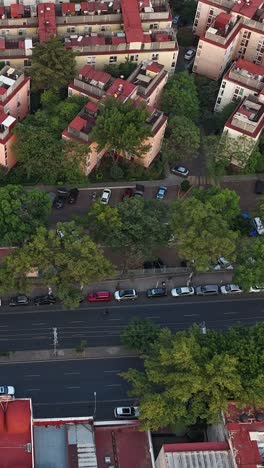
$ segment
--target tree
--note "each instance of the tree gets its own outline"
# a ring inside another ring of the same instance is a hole
[[[195,156],[199,148],[200,144],[200,133],[199,129],[189,118],[182,116],[173,116],[169,121],[168,126],[166,132],[166,139],[164,139],[162,150],[164,154],[167,158],[170,163],[176,160],[185,159],[191,158]]]
[[[117,207],[114,208],[109,205],[102,205],[99,200],[92,205],[92,206],[86,216],[83,216],[76,219],[78,223],[79,223],[88,229],[91,236],[99,242],[107,242],[108,238],[113,236],[112,235],[122,227],[122,222],[120,214]]]
[[[47,224],[49,215],[51,210],[51,202],[47,193],[36,189],[32,190],[27,190],[18,185],[8,185],[5,187],[0,187],[0,233],[1,245],[12,246],[21,245],[28,237],[34,233],[39,226]]]
[[[239,284],[247,291],[253,286],[260,285],[258,286],[264,285],[264,241],[260,236],[259,238],[247,240],[241,245],[238,255],[238,263],[234,272],[234,280]]]
[[[138,350],[140,353],[144,353],[148,351],[150,345],[155,342],[159,334],[159,330],[151,321],[143,319],[136,319],[135,317],[123,331],[121,334],[121,340],[122,344],[128,348]]]
[[[33,91],[40,90],[50,89],[58,92],[61,88],[66,87],[73,78],[75,74],[75,57],[72,51],[65,49],[63,42],[58,38],[53,38],[38,44],[33,48],[31,60],[32,62],[30,73],[32,80],[32,87]]]
[[[208,348],[200,344],[195,332],[178,332],[175,336],[167,329],[162,329],[154,344],[150,346],[144,360],[144,372],[132,369],[121,375],[133,386],[130,395],[140,400],[140,414],[144,429],[156,430],[162,427],[171,426],[177,423],[188,425],[194,424],[199,420],[205,420],[209,423],[218,422],[220,418],[220,411],[226,409],[229,398],[239,398],[241,391],[241,381],[238,369],[238,362],[236,358],[224,353],[210,355]]]
[[[194,189],[193,196],[204,203],[210,204],[213,209],[219,214],[231,225],[238,215],[240,215],[241,210],[239,204],[240,197],[234,190],[226,189],[222,189],[216,185],[211,188],[205,190],[198,188]]]
[[[146,139],[151,136],[151,127],[145,122],[148,116],[148,112],[144,105],[137,107],[133,101],[122,102],[111,98],[106,101],[103,109],[97,118],[96,123],[91,133],[91,139],[97,142],[100,150],[104,148],[108,151],[113,151],[119,156],[133,155],[137,157],[142,157],[149,149],[149,144],[146,143]]]
[[[205,112],[213,112],[219,88],[219,85],[217,81],[209,79],[208,77],[200,75],[195,75],[195,83],[197,90],[200,106],[202,119]]]
[[[32,267],[37,268],[40,273],[39,279],[42,285],[51,286],[57,290],[57,295],[63,299],[68,298],[68,304],[72,302],[76,305],[76,297],[75,288],[80,288],[85,284],[101,280],[113,273],[113,269],[109,261],[105,259],[100,249],[73,221],[69,223],[58,223],[57,227],[58,231],[54,230],[49,231],[44,227],[38,228],[35,235],[21,248],[5,259],[6,272],[13,272],[14,277],[19,281],[23,280]]]
[[[161,96],[160,104],[161,108],[167,115],[172,116],[176,115],[180,116],[184,116],[188,118],[193,121],[197,121],[199,114],[199,101],[193,75],[191,75],[185,71],[176,74],[168,81],[164,88],[163,92]]]
[[[236,244],[238,237],[238,233],[232,231],[224,216],[215,210],[210,202],[203,202],[195,197],[191,197],[182,201],[175,201],[171,208],[171,230],[176,240],[175,242],[178,251],[182,258],[191,262],[198,271],[206,271],[212,263],[216,262],[218,258],[224,254],[232,262],[235,258]]]
[[[104,67],[104,71],[110,74],[114,77],[117,78],[121,78],[119,77],[123,76],[125,80],[126,80],[135,69],[137,66],[137,64],[129,61],[128,61],[118,64],[113,64],[105,65]]]

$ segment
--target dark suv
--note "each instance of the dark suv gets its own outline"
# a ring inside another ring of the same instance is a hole
[[[30,302],[30,298],[28,296],[24,295],[17,295],[19,296],[11,297],[9,302],[9,306],[17,306],[28,305]]]
[[[166,288],[162,287],[158,288],[156,288],[148,289],[146,292],[147,297],[149,298],[162,297],[167,296],[167,292]]]
[[[76,188],[72,189],[71,189],[68,195],[68,203],[71,204],[75,204],[77,202],[79,195],[79,190]]]
[[[57,190],[57,194],[55,200],[54,199],[54,204],[55,208],[60,209],[64,207],[66,202],[68,198],[69,193],[68,190],[62,187],[61,188]]]
[[[56,303],[56,298],[52,295],[41,295],[43,296],[38,296],[34,298],[34,304],[39,306],[40,305],[51,305]]]

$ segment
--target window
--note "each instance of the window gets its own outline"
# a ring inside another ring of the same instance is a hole
[[[159,55],[157,52],[156,54],[152,54],[152,60],[159,60]]]
[[[176,62],[172,62],[171,67],[171,68],[175,68]]]
[[[116,63],[117,61],[117,56],[110,56],[109,61],[109,63]]]
[[[96,62],[96,56],[88,56],[87,59],[87,64],[95,64]]]
[[[18,32],[19,36],[23,36],[21,35],[26,34],[26,30],[19,30]]]
[[[226,83],[227,82],[223,81],[221,87],[224,89],[226,85]]]
[[[29,59],[25,59],[24,62],[24,66],[26,67],[30,67],[31,65],[31,61]]]
[[[130,57],[130,61],[133,62],[137,62],[138,60],[138,54],[134,55],[131,55]]]
[[[223,98],[219,97],[217,100],[217,104],[220,104],[221,103],[221,99]]]
[[[250,38],[251,34],[251,32],[249,31],[245,31],[243,34],[243,38],[248,39]]]

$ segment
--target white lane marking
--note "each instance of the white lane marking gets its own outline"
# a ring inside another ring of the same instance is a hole
[[[81,387],[79,386],[66,386],[66,388],[71,389],[77,389]]]
[[[224,315],[228,315],[237,314],[237,312],[224,312]]]
[[[103,372],[108,373],[117,373],[122,371],[120,370],[106,370]]]
[[[33,323],[30,325],[36,326],[49,325],[47,323],[43,322],[44,323],[40,322],[42,323]]]
[[[201,314],[185,314],[184,317],[191,317],[198,316]]]
[[[71,321],[68,323],[86,323],[83,321]]]
[[[121,321],[121,318],[111,318],[108,320],[115,321]]]
[[[40,391],[40,389],[38,388],[35,388],[31,389],[26,389],[26,391]]]
[[[40,374],[27,374],[29,375],[25,375],[25,377],[31,378],[36,377],[40,377]]]
[[[94,403],[94,400],[87,400],[83,401],[77,400],[79,401],[68,401],[48,402],[44,402],[40,403],[34,402],[34,406],[50,406],[67,405],[78,404],[76,405],[85,404]],[[135,400],[135,398],[125,398],[121,399],[101,400],[97,400],[97,403],[120,402],[126,402],[130,401],[134,402]]]
[[[146,317],[146,319],[151,319],[162,318],[159,316],[150,316]]]
[[[4,328],[3,327],[7,328],[9,326],[7,325],[0,325],[0,328]]]
[[[122,386],[122,384],[109,384],[105,386],[113,387],[118,386]]]
[[[8,341],[8,338],[0,338],[0,341]]]
[[[80,375],[80,372],[65,372],[64,375]]]

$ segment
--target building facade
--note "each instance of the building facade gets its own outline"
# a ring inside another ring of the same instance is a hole
[[[132,99],[136,105],[146,105],[149,115],[145,123],[151,127],[151,136],[143,143],[149,146],[149,150],[140,158],[130,155],[125,156],[130,160],[144,166],[146,169],[150,165],[160,151],[167,123],[167,117],[153,105],[157,104],[161,92],[168,78],[168,74],[164,66],[154,61],[145,61],[137,67],[127,80],[121,78],[113,79],[110,74],[96,70],[91,65],[87,65],[81,69],[78,75],[68,88],[68,95],[80,95],[88,97],[89,101],[63,132],[61,136],[65,139],[88,145],[90,150],[87,159],[86,174],[88,175],[98,164],[107,150],[98,151],[97,142],[91,141],[90,136],[92,129],[96,122],[96,119],[100,110],[100,105],[106,97],[111,97],[124,103]]]
[[[178,55],[178,47],[174,29],[172,27],[172,17],[167,0],[147,0],[143,2],[139,0],[89,1],[77,3],[57,2],[49,2],[37,4],[36,0],[25,0],[20,4],[13,4],[8,0],[4,0],[4,6],[0,6],[0,59],[15,67],[30,67],[31,63],[32,48],[35,43],[44,41],[55,36],[61,38],[66,48],[76,53],[77,70],[88,64],[94,65],[97,69],[101,69],[107,64],[117,64],[129,61],[136,63],[146,60],[151,60],[161,62],[169,73],[174,73]]]

